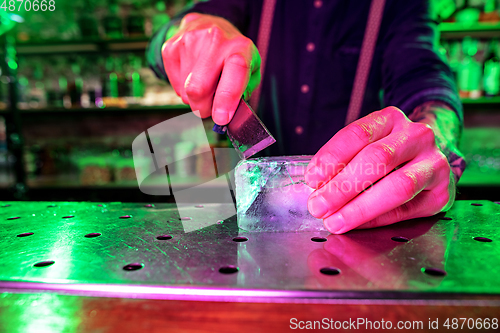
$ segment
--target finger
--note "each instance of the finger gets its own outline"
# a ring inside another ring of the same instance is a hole
[[[330,215],[342,207],[363,191],[389,173],[395,168],[400,165],[415,158],[418,154],[435,144],[434,135],[427,132],[432,130],[424,125],[416,127],[423,130],[411,129],[408,131],[393,133],[363,148],[339,173],[311,195],[308,201],[308,208],[312,215],[318,218],[323,218]]]
[[[189,104],[189,99],[186,93],[186,86],[189,85],[191,71],[194,65],[194,60],[193,58],[195,54],[193,49],[191,48],[193,36],[189,33],[185,33],[182,38],[182,43],[184,44],[180,48],[180,55],[181,59],[180,64],[180,75],[182,86],[180,92],[180,96],[185,104]]]
[[[232,118],[242,96],[249,82],[251,70],[250,61],[240,54],[233,54],[224,60],[224,65],[219,83],[217,87],[213,103],[213,109],[212,116],[215,123],[219,125],[226,125]]]
[[[332,178],[345,166],[366,146],[390,134],[395,127],[399,127],[402,122],[410,122],[400,110],[394,107],[389,107],[379,111],[375,112],[352,123],[342,129],[317,152],[310,162],[306,171],[305,178],[308,185],[314,188],[319,188]]]
[[[376,218],[357,227],[357,229],[363,229],[379,227],[389,225],[398,222],[406,220],[429,216],[439,213],[442,209],[442,203],[443,199],[441,197],[446,196],[445,192],[437,197],[435,191],[428,190],[424,190],[417,195],[416,197],[400,206],[386,213],[381,215]],[[449,195],[447,198],[449,201]]]
[[[162,58],[166,74],[174,90],[179,97],[182,87],[180,76],[180,60],[179,39],[174,39],[174,36],[172,39],[164,43],[162,47]]]
[[[208,29],[206,38],[210,39],[209,49],[200,56],[196,61],[192,70],[188,75],[185,84],[186,95],[192,110],[197,110],[202,118],[206,118],[210,116],[212,112],[212,105],[215,92],[222,70],[222,61],[220,61],[220,50],[218,50],[222,34],[219,29]]]
[[[331,215],[324,219],[324,225],[330,232],[338,234],[346,232],[374,219],[406,203],[412,199],[423,190],[434,180],[435,175],[433,171],[432,161],[425,160],[415,163],[410,163],[386,176],[368,190],[362,193],[339,210]]]

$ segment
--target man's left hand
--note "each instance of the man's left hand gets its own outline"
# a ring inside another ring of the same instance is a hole
[[[325,227],[332,233],[341,234],[355,228],[370,228],[382,226],[409,219],[433,215],[450,208],[455,200],[456,183],[447,159],[436,143],[434,131],[428,124],[410,121],[402,111],[394,107],[388,107],[380,111],[375,112],[350,124],[341,130],[320,149],[308,165],[305,178],[309,186],[315,189],[308,201],[308,209],[313,216],[323,219]]]

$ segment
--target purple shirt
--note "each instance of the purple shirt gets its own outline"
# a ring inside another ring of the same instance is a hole
[[[266,154],[277,155],[315,154],[344,124],[369,11],[371,0],[317,0],[301,1],[277,0],[270,41],[267,61],[258,113],[277,141]],[[436,50],[438,32],[437,25],[430,16],[429,1],[417,0],[387,0],[360,116],[364,116],[385,106],[396,106],[408,115],[418,106],[428,101],[442,101],[454,109],[462,121],[462,106],[456,90],[455,82],[449,67],[440,57]],[[198,3],[182,14],[196,12],[220,16],[230,21],[245,35],[256,43],[263,0],[212,0]],[[153,38],[148,49],[147,57],[151,66],[159,76],[167,79],[163,66],[160,52],[168,26],[164,26]]]

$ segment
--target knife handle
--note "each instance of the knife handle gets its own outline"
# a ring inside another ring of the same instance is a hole
[[[226,125],[222,125],[214,124],[214,125],[212,130],[217,133],[220,134],[226,134],[227,128],[227,126]]]

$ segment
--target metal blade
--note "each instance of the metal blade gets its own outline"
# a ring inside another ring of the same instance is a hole
[[[255,113],[245,101],[241,99],[233,118],[227,126],[227,133],[240,158],[245,159],[261,151],[272,144],[276,142],[276,141],[269,131]]]

